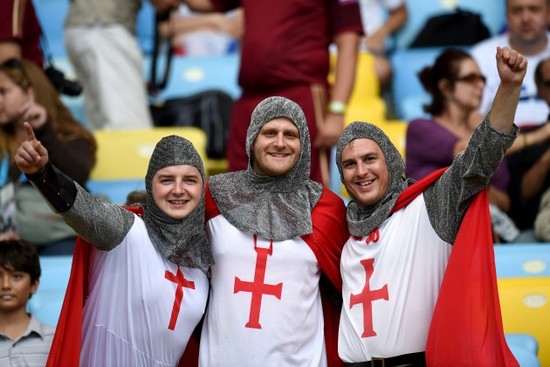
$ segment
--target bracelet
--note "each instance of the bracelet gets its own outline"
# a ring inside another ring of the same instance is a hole
[[[346,110],[347,107],[345,103],[340,101],[331,101],[328,106],[328,111],[333,114],[338,114],[342,115],[345,114]]]

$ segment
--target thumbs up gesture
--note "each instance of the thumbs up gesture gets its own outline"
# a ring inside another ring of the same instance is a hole
[[[24,126],[26,137],[20,145],[15,156],[15,162],[21,171],[26,174],[34,174],[42,171],[48,161],[48,151],[36,138],[32,127],[29,122],[24,122]]]

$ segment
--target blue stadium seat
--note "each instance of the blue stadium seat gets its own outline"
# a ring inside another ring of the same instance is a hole
[[[452,1],[432,0],[407,0],[409,18],[403,28],[395,35],[395,48],[400,49],[407,48],[430,17],[444,13],[451,12],[457,7],[481,14],[483,22],[487,25],[492,35],[499,34],[503,29],[505,25],[505,0],[456,0]]]
[[[443,49],[442,47],[429,48],[397,49],[390,57],[393,70],[392,87],[395,109],[398,118],[405,121],[409,122],[411,118],[417,117],[415,112],[422,111],[422,102],[430,99],[429,93],[425,92],[418,78],[417,73],[426,66],[431,66],[437,57]]]
[[[499,279],[506,278],[537,277],[550,277],[550,243],[534,243],[532,244],[521,244],[497,245],[494,247],[497,275]]]
[[[150,1],[148,0],[143,0],[141,8],[137,15],[136,22],[136,36],[140,47],[144,55],[151,54],[153,48],[154,40],[155,14],[155,10]]]
[[[41,256],[40,261],[42,272],[40,279],[40,283],[37,291],[32,297],[27,305],[28,311],[41,321],[54,327],[57,323],[63,302],[65,292],[69,278],[72,261],[72,256],[68,255],[66,256]]]
[[[64,41],[64,31],[63,24],[68,13],[70,1],[66,0],[32,0],[44,35],[46,39],[47,52],[53,57],[66,57],[66,51]]]
[[[171,73],[166,88],[162,90],[155,100],[160,101],[164,101],[168,99],[187,96],[207,90],[214,89],[222,90],[235,99],[239,97],[241,91],[238,85],[237,78],[239,66],[239,54],[228,54],[220,56],[175,56],[172,61]],[[146,80],[150,80],[150,70],[151,60],[149,57],[145,57],[144,67]],[[159,73],[163,71],[164,60],[159,57],[158,68]]]

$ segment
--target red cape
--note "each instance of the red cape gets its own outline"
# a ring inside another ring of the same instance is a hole
[[[302,239],[308,244],[315,255],[322,271],[323,275],[329,282],[321,281],[321,291],[324,319],[324,328],[328,367],[339,367],[344,365],[338,355],[337,345],[340,310],[340,304],[336,304],[331,296],[336,292],[341,294],[341,279],[339,266],[342,248],[349,236],[346,221],[346,209],[342,200],[330,190],[324,189],[321,197],[312,212],[313,233],[303,236]],[[207,221],[220,214],[221,214],[214,201],[207,186],[206,197],[206,217]]]
[[[520,366],[505,341],[498,293],[487,191],[484,190],[477,195],[464,216],[451,253],[432,318],[426,349],[427,366],[473,366],[496,366],[503,367]],[[405,206],[437,179],[446,169],[441,169],[429,175],[424,179],[407,188],[399,197],[394,209],[394,212]]]

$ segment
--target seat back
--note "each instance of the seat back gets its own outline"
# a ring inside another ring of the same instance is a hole
[[[206,148],[206,135],[201,129],[193,127],[157,127],[149,129],[114,130],[98,130],[93,132],[98,146],[96,164],[91,173],[91,178],[87,184],[88,190],[97,195],[105,195],[112,203],[124,204],[128,193],[134,190],[145,190],[144,180],[151,155],[156,144],[163,137],[170,135],[178,135],[188,139],[199,153],[207,171]]]
[[[47,50],[51,55],[53,57],[67,57],[64,40],[64,22],[69,10],[70,1],[64,0],[32,0],[36,13],[36,14],[46,41]]]
[[[64,299],[65,292],[68,282],[72,261],[72,256],[68,255],[66,256],[40,256],[40,262],[42,273],[39,286],[37,292],[32,296],[27,305],[28,311],[45,324],[52,326],[56,326]]]

